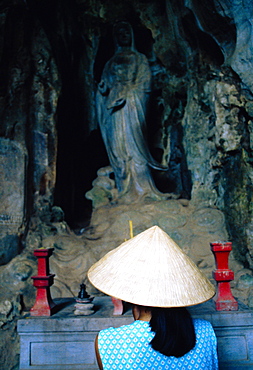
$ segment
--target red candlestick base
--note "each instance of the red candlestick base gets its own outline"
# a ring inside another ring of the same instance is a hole
[[[49,273],[49,258],[52,254],[53,248],[48,249],[38,249],[34,250],[34,254],[38,259],[38,275],[32,277],[33,281],[33,285],[37,288],[36,299],[34,306],[31,308],[30,312],[31,316],[51,316],[53,313],[56,306],[51,297],[50,290],[50,286],[53,286],[53,281],[54,275]]]
[[[114,306],[113,316],[114,315],[122,315],[124,310],[123,301],[113,297],[111,297],[112,302]]]
[[[213,276],[217,283],[217,292],[215,298],[214,298],[216,306],[216,311],[227,311],[238,310],[238,303],[232,294],[230,285],[230,281],[234,280],[234,275],[233,271],[228,268],[228,262],[229,254],[232,249],[232,242],[213,242],[215,243],[210,243],[212,251],[215,257],[216,266],[216,270],[213,271]]]

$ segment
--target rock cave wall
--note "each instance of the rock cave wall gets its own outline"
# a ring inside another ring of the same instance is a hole
[[[0,367],[7,370],[17,368],[18,352],[18,340],[15,329],[17,318],[33,305],[34,291],[30,278],[37,270],[32,251],[38,247],[56,245],[56,263],[51,263],[59,277],[63,273],[57,264],[57,252],[64,268],[76,269],[75,258],[80,257],[83,261],[75,276],[68,278],[75,283],[104,250],[103,243],[95,247],[94,240],[105,228],[104,223],[92,234],[89,226],[93,203],[84,196],[92,187],[99,168],[109,164],[96,121],[94,94],[104,65],[113,53],[112,26],[117,19],[128,19],[134,28],[137,49],[148,57],[153,76],[152,108],[149,115],[150,147],[155,158],[170,168],[154,179],[160,191],[173,193],[183,204],[176,206],[180,222],[188,211],[181,209],[188,203],[195,210],[205,207],[223,213],[226,229],[223,234],[233,242],[233,257],[240,265],[237,292],[246,303],[253,307],[253,222],[252,218],[253,82],[251,71],[253,62],[252,25],[253,6],[250,1],[182,0],[116,1],[72,0],[1,0],[0,5],[0,170],[1,192],[0,219],[0,275],[2,284],[0,290],[1,344],[7,340],[10,346],[1,345]],[[55,295],[68,294],[69,288],[61,282],[55,288]],[[106,196],[98,199],[97,208],[109,201]],[[153,212],[154,208],[146,204],[145,209]],[[128,212],[123,206],[121,212]],[[76,293],[77,285],[72,293]]]

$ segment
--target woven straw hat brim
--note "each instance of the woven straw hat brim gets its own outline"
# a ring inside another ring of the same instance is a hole
[[[214,296],[215,290],[213,286],[210,282],[194,263],[166,233],[157,226],[154,226],[149,229],[139,234],[108,253],[90,268],[87,275],[91,283],[100,291],[110,296],[135,304],[154,307],[176,307],[189,306],[205,302]]]

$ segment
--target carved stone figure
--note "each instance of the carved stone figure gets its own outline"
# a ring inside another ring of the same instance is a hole
[[[116,185],[120,196],[127,195],[133,199],[139,199],[147,195],[155,199],[164,195],[157,190],[155,186],[151,175],[150,168],[158,170],[166,170],[163,166],[154,160],[151,155],[148,146],[146,136],[146,120],[147,106],[151,89],[151,74],[147,59],[144,55],[136,51],[134,44],[133,34],[131,26],[126,22],[118,22],[114,27],[114,38],[116,49],[114,55],[105,65],[99,85],[96,99],[98,120],[110,162],[114,172]]]

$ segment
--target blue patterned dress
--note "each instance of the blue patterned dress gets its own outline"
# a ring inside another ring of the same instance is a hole
[[[193,319],[196,335],[196,343],[195,347],[182,357],[177,358],[173,356],[168,357],[152,349],[150,342],[154,336],[148,322],[137,320],[129,325],[122,326],[118,328],[110,328],[100,331],[98,338],[98,346],[104,370],[123,370],[127,369],[160,370],[168,370],[172,369],[179,370],[201,369],[208,370],[218,370],[217,349],[217,340],[213,328],[209,322],[201,319]]]

